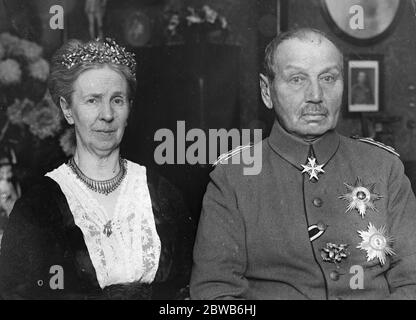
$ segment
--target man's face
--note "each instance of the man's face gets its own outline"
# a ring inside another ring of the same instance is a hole
[[[324,38],[312,34],[307,40],[293,39],[287,40],[280,44],[274,56],[274,65],[275,79],[271,81],[262,75],[262,94],[265,104],[270,108],[274,108],[280,123],[288,132],[307,139],[319,136],[336,126],[342,100],[343,88],[342,65],[342,57],[334,45]]]

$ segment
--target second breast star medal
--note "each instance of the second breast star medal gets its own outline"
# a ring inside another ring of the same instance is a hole
[[[377,228],[370,222],[368,226],[367,230],[357,231],[362,239],[361,243],[356,247],[367,252],[367,262],[377,258],[382,266],[385,264],[387,255],[396,255],[392,248],[393,237],[389,236],[387,233],[386,227],[384,226]]]
[[[326,172],[322,169],[324,165],[317,165],[316,163],[316,159],[313,157],[308,157],[308,163],[305,165],[301,165],[303,168],[302,174],[307,173],[309,174],[309,180],[312,180],[314,177],[317,181],[319,179],[318,176],[319,173],[323,173]]]

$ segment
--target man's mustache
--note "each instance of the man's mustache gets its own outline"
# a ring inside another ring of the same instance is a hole
[[[316,114],[323,115],[327,115],[329,112],[327,108],[321,104],[307,104],[306,106],[302,108],[301,113],[303,115],[318,115]]]

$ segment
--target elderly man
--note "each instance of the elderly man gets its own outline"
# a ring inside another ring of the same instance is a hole
[[[206,190],[194,252],[194,264],[190,288],[192,299],[355,299],[416,298],[416,201],[408,179],[404,174],[402,163],[393,149],[369,139],[352,139],[339,135],[335,130],[343,95],[343,56],[331,40],[319,30],[299,29],[279,36],[270,43],[266,50],[265,71],[260,80],[262,98],[266,106],[276,112],[276,120],[269,137],[262,142],[262,169],[259,175],[244,175],[242,164],[219,164],[211,174],[211,181]],[[243,148],[240,154],[251,150]]]

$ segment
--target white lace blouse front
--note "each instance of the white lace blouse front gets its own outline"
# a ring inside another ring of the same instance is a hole
[[[92,263],[95,269],[98,282],[101,288],[114,284],[130,283],[137,281],[144,283],[150,283],[154,280],[158,267],[161,248],[160,240],[156,230],[150,195],[147,183],[146,168],[127,160],[127,174],[119,187],[120,192],[115,205],[115,211],[111,221],[112,233],[108,237],[103,231],[107,221],[105,210],[89,189],[81,182],[66,164],[46,174],[58,183],[67,200],[76,225],[81,229]]]

